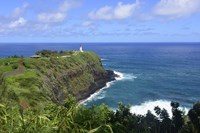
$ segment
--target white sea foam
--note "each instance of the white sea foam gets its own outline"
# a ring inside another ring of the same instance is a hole
[[[116,80],[123,80],[124,78],[124,74],[120,72],[114,71],[115,74],[119,76],[120,77],[116,77]]]
[[[124,80],[131,80],[131,81],[137,78],[137,77],[133,75],[135,74],[124,74]]]
[[[101,58],[102,61],[109,60],[107,59]]]
[[[147,101],[139,105],[131,106],[130,111],[132,113],[143,115],[145,115],[146,114],[148,110],[150,110],[152,114],[156,115],[154,109],[157,106],[159,106],[162,110],[163,108],[166,109],[169,114],[170,117],[172,117],[172,112],[171,110],[172,108],[170,104],[172,102],[165,100],[157,100],[155,101]],[[184,107],[180,107],[180,109],[184,111],[186,113],[187,113],[189,109]]]
[[[115,78],[117,79],[115,80],[133,80],[137,78],[137,77],[133,75],[135,74],[130,73],[130,74],[118,72],[116,71],[113,72],[118,75],[120,76]]]

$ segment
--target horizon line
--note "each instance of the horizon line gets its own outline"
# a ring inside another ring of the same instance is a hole
[[[200,40],[199,42],[193,41],[195,42],[189,41],[182,42],[180,41],[181,42],[176,41],[172,42],[166,42],[162,41],[164,42],[0,42],[0,44],[4,44],[4,43],[9,44],[18,43],[25,44],[29,44],[33,43],[31,44],[35,43],[33,44],[41,43],[45,43],[45,44],[49,43],[53,44],[60,43],[75,43],[73,44],[77,43],[75,44],[79,43],[83,43],[81,44],[86,43],[200,43]]]

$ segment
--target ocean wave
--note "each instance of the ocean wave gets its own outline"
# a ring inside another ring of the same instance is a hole
[[[172,102],[165,100],[157,100],[155,101],[147,101],[139,105],[131,106],[130,111],[132,113],[140,115],[144,115],[146,114],[148,110],[150,110],[152,114],[156,115],[154,109],[157,106],[159,106],[162,110],[163,108],[166,109],[169,114],[170,118],[172,117],[172,112],[171,110],[172,108],[170,104]],[[189,109],[185,107],[180,107],[178,108],[182,110],[186,113],[188,113]]]
[[[137,78],[134,74],[130,73],[130,74],[118,72],[119,71],[114,71],[115,74],[119,75],[119,77],[116,77],[116,80],[133,80]]]
[[[116,71],[114,71],[115,74],[119,76],[119,77],[114,78],[117,80],[121,80],[124,79],[124,74],[120,72]]]
[[[108,60],[108,59],[101,58],[101,62],[102,61]]]

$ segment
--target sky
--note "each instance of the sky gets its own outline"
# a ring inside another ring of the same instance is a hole
[[[200,0],[120,0],[45,0],[0,0],[0,42],[200,42]]]

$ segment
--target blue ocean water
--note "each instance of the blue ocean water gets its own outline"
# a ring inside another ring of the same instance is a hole
[[[95,52],[101,57],[104,67],[108,69],[114,70],[123,74],[123,78],[110,84],[110,86],[88,99],[84,104],[88,106],[102,104],[100,103],[105,103],[112,108],[116,108],[119,101],[131,105],[133,110],[149,109],[151,105],[160,104],[158,105],[168,106],[171,101],[177,101],[184,107],[191,107],[195,101],[200,100],[200,43],[85,43],[83,45],[83,49]],[[41,44],[43,43],[31,44],[6,44],[0,43],[0,57],[5,57],[16,54],[19,55],[23,55],[26,57],[33,55],[36,51],[44,49],[59,50],[79,49],[79,43],[49,43]]]

